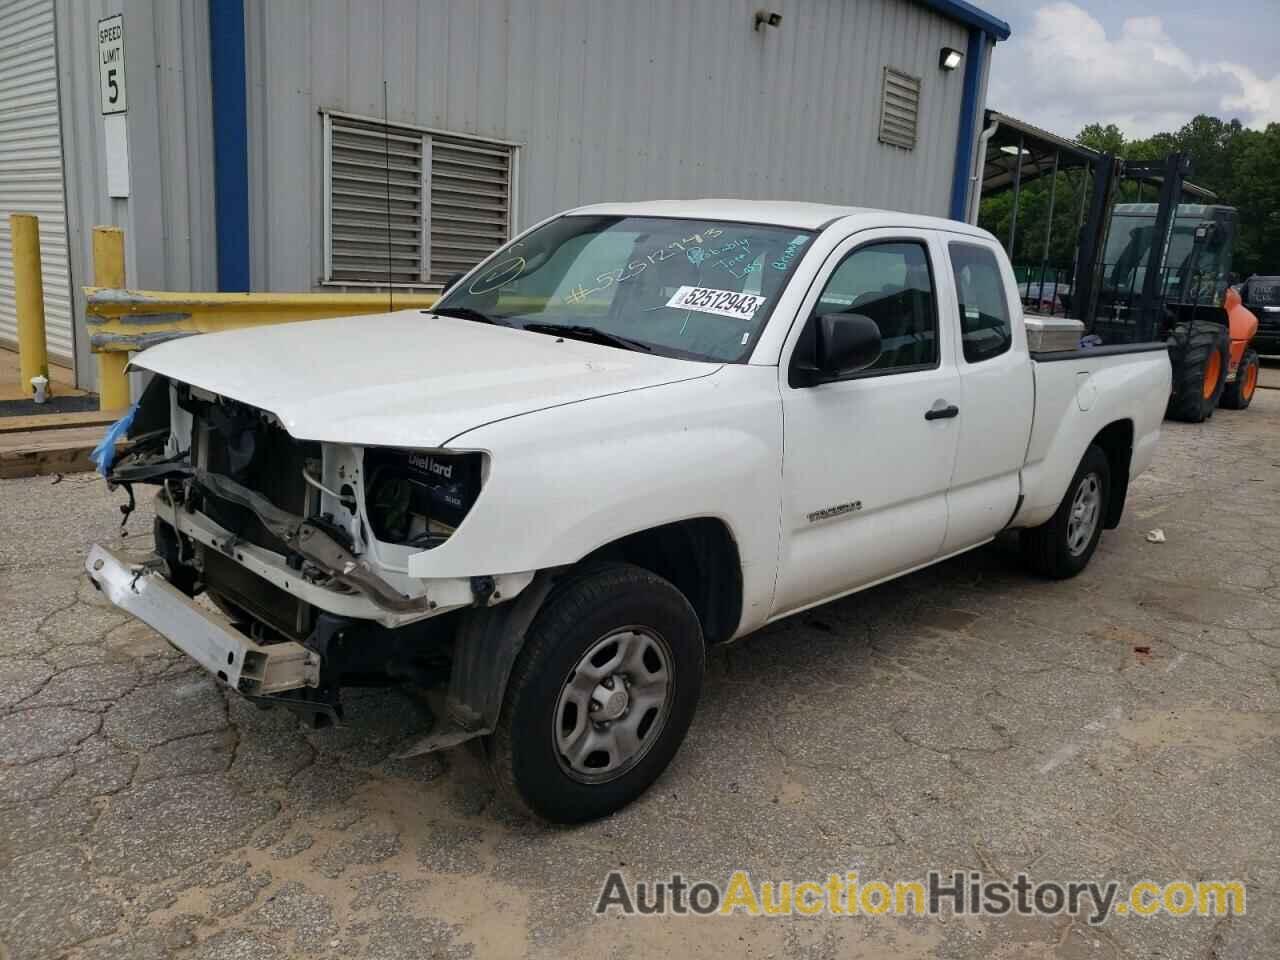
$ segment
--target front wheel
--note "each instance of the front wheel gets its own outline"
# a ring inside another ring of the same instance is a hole
[[[1199,423],[1211,416],[1224,391],[1229,362],[1230,336],[1226,325],[1204,322],[1193,322],[1187,332],[1185,344],[1171,354],[1173,389],[1166,411],[1169,418],[1186,422]]]
[[[1250,348],[1244,354],[1234,380],[1226,386],[1219,403],[1224,409],[1245,410],[1250,404],[1257,386],[1260,372],[1260,362],[1257,352]]]
[[[498,787],[512,805],[554,822],[571,823],[597,818],[620,809],[644,791],[663,771],[677,751],[692,721],[704,674],[704,643],[698,618],[683,594],[666,580],[641,568],[625,564],[600,564],[571,575],[555,587],[534,620],[512,671],[497,726],[484,747]]]
[[[1102,448],[1090,444],[1058,509],[1050,520],[1038,527],[1021,531],[1021,540],[1024,556],[1032,571],[1058,580],[1073,577],[1086,567],[1100,539],[1110,493],[1110,465]]]

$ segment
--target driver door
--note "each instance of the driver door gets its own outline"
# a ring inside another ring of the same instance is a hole
[[[933,561],[940,555],[947,528],[947,494],[958,446],[961,393],[955,358],[954,323],[942,323],[935,278],[947,262],[936,238],[928,231],[886,229],[857,233],[834,251],[819,274],[784,348],[780,370],[784,420],[784,446],[781,556],[772,617],[779,617]],[[822,313],[843,311],[871,317],[880,329],[883,353],[873,366],[839,381],[795,387],[789,370],[810,319]]]

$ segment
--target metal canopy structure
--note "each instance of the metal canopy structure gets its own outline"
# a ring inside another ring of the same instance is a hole
[[[969,222],[976,224],[981,197],[1009,189],[1013,190],[1012,215],[1005,247],[1012,259],[1017,237],[1019,201],[1022,185],[1047,175],[1051,177],[1049,204],[1047,219],[1052,226],[1057,198],[1058,174],[1079,169],[1079,208],[1076,215],[1077,229],[1084,225],[1089,177],[1101,169],[1112,170],[1116,164],[1113,157],[997,111],[987,110],[981,142],[980,189],[974,190]],[[1045,294],[1052,234],[1052,228],[1046,230],[1040,258],[1039,284],[1034,295],[1038,301]],[[1051,309],[1057,298],[1059,276],[1055,270]],[[1025,297],[1032,298],[1032,286],[1028,278]]]
[[[1165,179],[1171,169],[1168,163],[1125,161],[997,111],[987,109],[974,178],[979,189],[972,190],[968,221],[976,224],[982,197],[1012,189],[1012,212],[1004,245],[1012,260],[1018,239],[1020,194],[1023,185],[1050,175],[1047,222],[1042,248],[1038,252],[1039,284],[1033,287],[1029,273],[1023,294],[1024,300],[1047,301],[1052,314],[1061,294],[1090,292],[1093,267],[1105,241],[1108,217],[1120,180],[1136,181],[1141,202],[1144,184],[1154,184],[1156,194],[1165,199]],[[1078,238],[1070,271],[1053,270],[1051,288],[1048,284],[1050,252],[1060,173],[1079,170],[1072,193],[1078,195],[1075,219]],[[1172,208],[1184,197],[1213,203],[1217,195],[1183,180],[1184,165],[1177,168],[1174,185],[1179,192],[1166,201]],[[1080,263],[1090,265],[1080,290],[1073,289],[1081,278],[1076,276]]]
[[[981,193],[987,195],[1034,180],[1045,174],[1093,166],[1101,160],[1104,154],[999,112],[988,110],[985,114],[985,130],[991,132],[986,137],[982,174]]]
[[[985,117],[980,190],[974,193],[979,196],[994,194],[1006,189],[1016,189],[1045,175],[1068,170],[1094,168],[1106,155],[1084,145],[998,111],[986,110]],[[1125,165],[1123,174],[1126,179],[1158,185],[1162,182],[1163,164],[1145,164],[1133,162]],[[1214,203],[1218,195],[1207,189],[1184,181],[1182,195]],[[976,202],[971,220],[976,220]]]

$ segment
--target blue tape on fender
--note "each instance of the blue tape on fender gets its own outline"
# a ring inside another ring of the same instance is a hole
[[[115,459],[116,444],[125,439],[134,419],[138,406],[135,402],[124,416],[109,426],[106,431],[103,438],[90,454],[90,458],[96,465],[100,474],[105,478],[110,471]]]

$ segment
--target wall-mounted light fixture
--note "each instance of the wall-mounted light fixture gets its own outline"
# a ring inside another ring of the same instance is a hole
[[[949,71],[954,70],[958,67],[964,56],[962,52],[949,47],[943,47],[940,52],[939,59],[939,65],[940,69]]]
[[[765,10],[761,10],[756,12],[754,20],[754,29],[759,32],[763,26],[778,27],[782,24],[782,16],[779,12]]]

